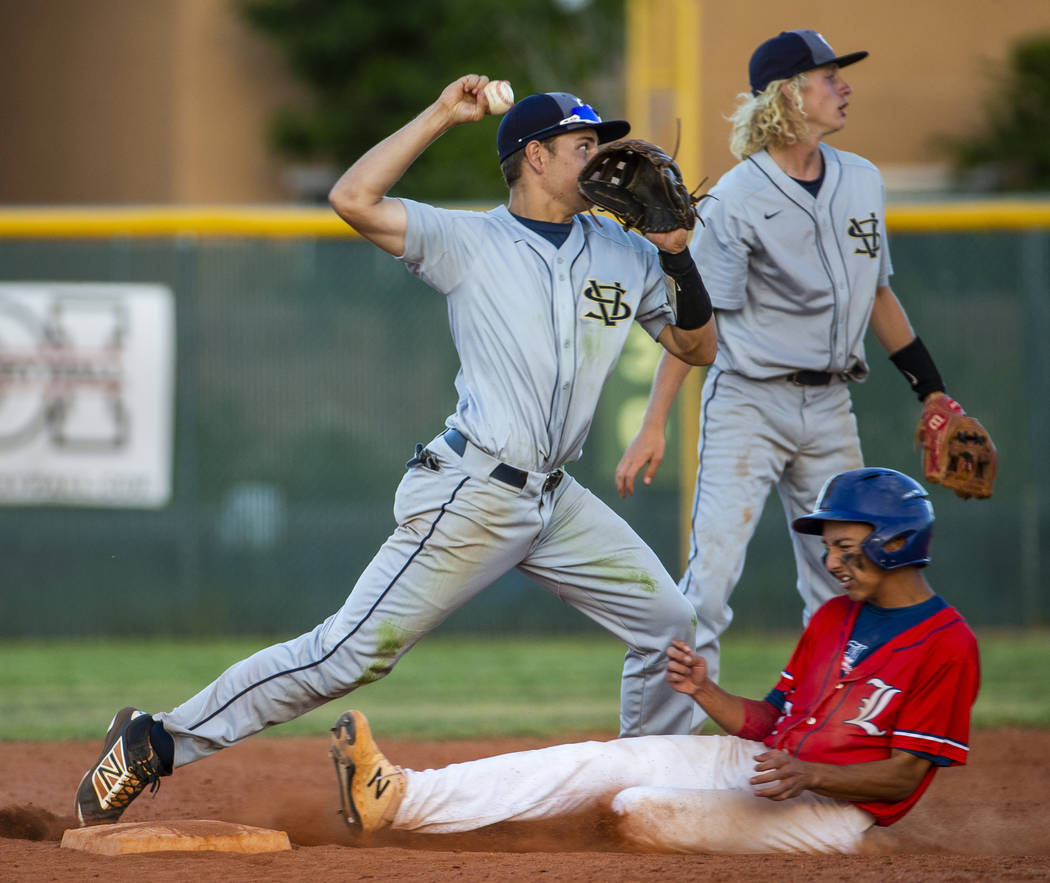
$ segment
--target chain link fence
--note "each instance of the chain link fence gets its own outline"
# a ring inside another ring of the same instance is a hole
[[[0,504],[0,550],[4,563],[0,629],[2,636],[286,634],[307,630],[339,607],[361,571],[393,527],[393,491],[416,442],[434,437],[455,407],[456,356],[448,330],[444,301],[377,248],[348,235],[79,235],[0,236],[0,281],[162,283],[174,293],[177,348],[171,501],[157,510]],[[1050,619],[1050,478],[1044,453],[1050,434],[1050,235],[1045,226],[1007,230],[891,232],[895,289],[942,371],[950,392],[991,430],[1001,455],[997,494],[989,501],[963,501],[935,486],[931,491],[937,515],[931,583],[977,626],[1045,625]],[[691,493],[692,476],[679,476],[671,449],[655,483],[624,502],[615,495],[612,472],[637,426],[659,350],[636,328],[600,406],[582,459],[569,470],[628,520],[655,549],[675,578],[681,573],[679,492]],[[735,629],[795,629],[800,623],[794,568],[779,499],[771,494],[734,597]],[[918,456],[911,441],[920,406],[870,335],[871,377],[853,392],[866,461],[919,475]],[[449,619],[442,630],[539,633],[583,631],[596,627],[515,572],[509,574]]]

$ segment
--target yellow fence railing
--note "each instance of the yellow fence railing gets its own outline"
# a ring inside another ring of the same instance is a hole
[[[887,228],[893,232],[958,232],[988,230],[1019,230],[1037,228],[1050,228],[1050,200],[1001,199],[992,201],[968,201],[920,204],[888,204],[887,209]]]
[[[210,236],[305,237],[337,237],[358,235],[326,207],[202,206],[144,206],[140,207],[52,207],[0,208],[0,238],[154,237],[186,235]]]
[[[197,206],[149,206],[143,207],[50,207],[0,208],[0,238],[155,237],[184,235],[270,237],[352,237],[357,235],[327,207]],[[930,203],[890,204],[887,209],[887,227],[894,232],[951,232],[1050,228],[1050,200],[997,199]]]

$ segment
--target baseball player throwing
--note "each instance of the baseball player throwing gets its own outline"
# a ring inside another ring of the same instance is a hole
[[[878,169],[861,157],[829,147],[822,139],[844,127],[851,91],[841,69],[866,57],[867,51],[840,55],[814,30],[784,32],[758,46],[750,60],[751,93],[743,97],[733,119],[731,149],[742,161],[723,176],[700,207],[704,225],[697,225],[691,246],[717,312],[718,355],[701,392],[699,453],[689,561],[679,586],[698,611],[697,644],[712,680],[719,674],[719,638],[733,619],[729,599],[743,569],[747,550],[771,487],[777,487],[788,523],[811,509],[827,476],[863,464],[848,382],[863,380],[869,371],[863,340],[869,326],[921,400],[943,395],[943,380],[888,283],[892,270],[885,228],[884,188]],[[642,427],[616,468],[619,495],[633,494],[635,475],[643,468],[647,485],[664,457],[666,418],[690,366],[666,354],[659,364]],[[803,622],[840,588],[822,566],[819,539],[795,532],[791,536],[797,568],[797,589],[804,603]]]
[[[568,93],[534,94],[517,103],[503,118],[497,134],[499,160],[510,191],[509,204],[485,213],[444,210],[407,199],[388,198],[387,192],[429,144],[457,125],[481,121],[487,110],[486,76],[467,75],[447,86],[433,105],[359,159],[332,188],[331,203],[341,218],[445,296],[453,338],[461,360],[456,411],[432,440],[417,447],[393,501],[397,528],[361,575],[342,608],[312,631],[240,661],[182,706],[151,716],[129,707],[116,715],[99,758],[80,783],[75,806],[81,824],[117,820],[130,800],[160,776],[379,679],[424,635],[511,568],[517,568],[609,630],[627,646],[621,697],[621,730],[624,735],[689,731],[691,708],[663,679],[663,649],[673,640],[694,641],[693,610],[650,548],[612,510],[572,479],[563,467],[579,457],[604,382],[613,370],[633,320],[686,364],[709,364],[716,348],[710,302],[687,248],[687,229],[642,237],[609,220],[578,214],[586,209],[576,178],[598,144],[627,134],[627,121],[602,121],[594,109]],[[678,288],[676,313],[668,303],[668,275]]]
[[[627,841],[650,850],[717,853],[774,852],[847,853],[856,851],[868,827],[895,823],[915,805],[940,767],[967,762],[970,710],[979,686],[977,641],[960,614],[929,587],[922,570],[928,562],[934,514],[924,489],[911,478],[889,469],[869,468],[838,473],[824,487],[815,511],[793,521],[796,532],[823,537],[827,571],[845,593],[824,604],[813,616],[773,690],[760,702],[726,693],[710,678],[705,661],[688,643],[675,640],[667,651],[666,677],[673,688],[690,697],[730,735],[668,735],[563,745],[422,771],[397,768],[380,752],[360,711],[346,712],[335,725],[331,747],[346,821],[367,833],[386,827],[429,833],[459,832],[506,820],[536,820],[609,804]]]

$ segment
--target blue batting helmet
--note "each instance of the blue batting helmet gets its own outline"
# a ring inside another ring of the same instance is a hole
[[[873,531],[862,543],[863,551],[880,567],[888,570],[911,565],[922,567],[929,563],[929,547],[932,536],[934,514],[925,489],[909,476],[888,468],[862,468],[839,473],[828,479],[820,493],[816,510],[810,514],[793,520],[793,527],[798,533],[821,535],[824,521],[842,521],[867,523],[873,525]],[[888,552],[885,546],[897,539],[904,539],[904,545],[896,551]]]

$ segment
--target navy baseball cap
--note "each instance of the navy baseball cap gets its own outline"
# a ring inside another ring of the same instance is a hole
[[[869,53],[865,50],[838,56],[821,34],[807,28],[783,32],[761,44],[752,54],[749,64],[749,77],[753,95],[759,95],[773,80],[788,79],[800,73],[832,63],[843,67],[864,59]]]
[[[599,144],[623,138],[630,130],[630,124],[622,120],[603,121],[593,108],[574,95],[562,92],[552,92],[531,95],[515,103],[502,119],[497,134],[497,145],[500,163],[533,140],[542,140],[582,128],[592,128],[596,130]]]

